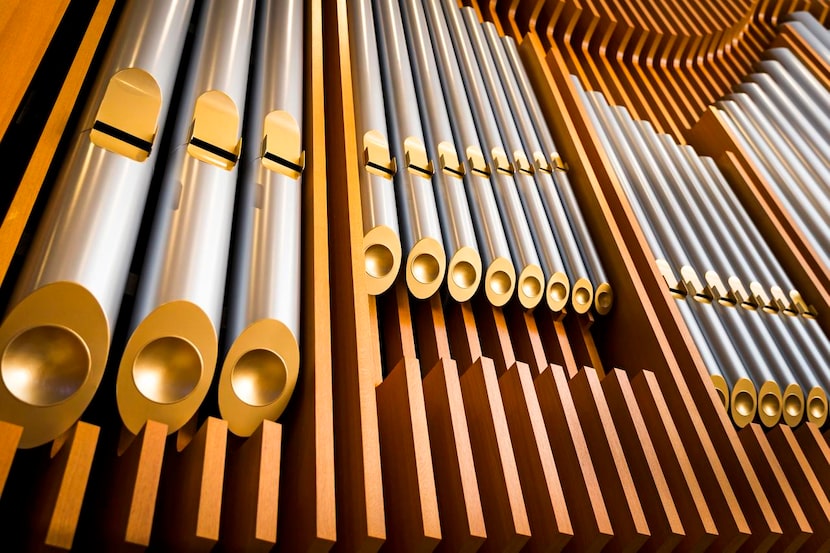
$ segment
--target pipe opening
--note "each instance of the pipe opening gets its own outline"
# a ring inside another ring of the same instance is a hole
[[[498,270],[493,273],[490,280],[490,287],[492,291],[499,295],[507,293],[511,289],[512,280],[510,276],[507,272]]]
[[[367,274],[374,278],[383,278],[391,271],[394,265],[394,257],[392,252],[389,248],[382,244],[374,244],[367,249],[365,253],[365,269]]]
[[[803,413],[803,404],[802,399],[795,395],[790,395],[785,398],[784,403],[784,410],[787,415],[792,417],[796,417]]]
[[[568,293],[568,288],[565,283],[559,282],[552,282],[549,287],[548,292],[549,296],[556,302],[561,302],[566,300]]]
[[[747,391],[740,391],[735,396],[733,403],[734,410],[743,417],[751,416],[755,408],[755,400],[752,394]]]
[[[287,379],[287,369],[283,358],[274,352],[264,349],[255,349],[245,353],[234,366],[231,373],[231,385],[235,394],[244,402],[252,406],[258,407],[267,405],[277,400],[284,390]]]
[[[541,291],[542,287],[542,283],[536,278],[531,276],[524,279],[521,283],[521,289],[523,294],[529,298],[533,298],[539,295]]]
[[[779,398],[772,394],[764,394],[760,400],[760,409],[767,417],[774,417],[781,412],[781,404]]]
[[[63,326],[45,325],[25,330],[13,338],[5,349],[0,366],[3,382],[11,394],[21,401],[30,405],[46,407],[57,404],[67,399],[78,391],[86,380],[91,368],[90,354],[85,344],[75,332]]]
[[[174,403],[186,398],[196,387],[202,375],[202,357],[191,342],[183,338],[174,336],[166,336],[152,341],[144,346],[136,357],[133,366],[133,379],[140,393],[150,400],[162,404]]]
[[[463,289],[466,289],[470,287],[476,282],[477,272],[474,266],[470,263],[466,261],[459,261],[453,268],[451,277],[454,284]]]
[[[820,420],[826,415],[827,411],[827,406],[825,402],[820,396],[815,396],[809,400],[808,405],[808,412],[811,418],[815,420]]]
[[[589,290],[585,288],[580,287],[575,290],[573,295],[574,299],[574,303],[580,306],[585,306],[590,303],[591,295]]]
[[[436,280],[440,273],[440,266],[439,262],[433,255],[424,253],[417,256],[413,261],[411,271],[414,278],[421,284],[430,284]]]

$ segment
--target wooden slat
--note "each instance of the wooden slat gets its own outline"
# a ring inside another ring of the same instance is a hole
[[[830,493],[830,445],[827,443],[816,425],[806,422],[794,429],[794,433],[802,450],[820,483],[822,488],[826,493]]]
[[[21,426],[3,421],[0,421],[0,497],[2,497],[2,492],[5,486],[23,430]]]

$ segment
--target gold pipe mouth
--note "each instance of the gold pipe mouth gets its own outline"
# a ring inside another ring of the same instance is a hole
[[[203,369],[202,356],[189,340],[178,336],[164,336],[149,342],[140,349],[133,362],[132,374],[135,385],[139,392],[151,401],[161,404],[171,404],[180,401],[193,392],[202,376]]]
[[[276,420],[286,408],[295,388],[299,372],[300,356],[298,340],[285,324],[275,319],[261,319],[246,327],[234,341],[229,350],[223,365],[218,387],[218,403],[221,415],[228,423],[229,430],[238,436],[249,437],[264,420]]]
[[[609,283],[603,282],[597,287],[594,300],[595,311],[600,315],[605,315],[609,313],[614,303],[614,296],[613,291]]]
[[[365,235],[363,240],[365,273],[367,277],[367,292],[371,295],[379,295],[386,291],[393,283],[400,267],[401,259],[401,246],[399,237],[391,228],[384,226],[376,226]]]
[[[517,288],[520,304],[526,309],[533,309],[540,303],[543,296],[544,288],[544,275],[540,266],[536,265],[528,265],[523,269],[518,278]]]
[[[820,427],[824,425],[828,416],[828,402],[826,393],[821,387],[814,387],[809,390],[805,409],[808,420]]]
[[[414,296],[419,299],[427,299],[437,292],[445,276],[446,264],[446,256],[442,245],[436,240],[432,238],[423,238],[414,245],[407,258],[406,277],[407,287]]]
[[[716,374],[711,375],[711,380],[717,393],[720,400],[724,408],[728,413],[729,405],[729,392],[728,385],[726,381],[723,376]]]
[[[782,395],[782,417],[787,426],[794,427],[802,422],[804,415],[804,407],[805,405],[803,392],[800,386],[796,384],[789,384],[785,389]]]
[[[587,278],[581,277],[573,285],[571,290],[572,304],[576,313],[583,314],[588,312],[593,302],[594,296],[594,292],[593,287]]]
[[[487,299],[493,306],[500,307],[507,303],[515,290],[516,282],[516,278],[515,269],[512,263],[506,258],[500,257],[493,260],[487,270],[485,277],[485,292]]]
[[[546,293],[546,298],[549,308],[554,312],[560,312],[565,308],[570,292],[570,284],[567,275],[561,272],[557,272],[552,275],[548,282]]]
[[[481,280],[482,265],[480,256],[477,251],[472,248],[466,246],[459,249],[451,259],[449,263],[447,283],[450,296],[458,302],[464,302],[470,300],[477,290]]]
[[[762,424],[767,427],[772,427],[779,423],[782,415],[782,396],[780,388],[775,382],[770,381],[766,381],[761,386],[758,393],[758,415]]]
[[[3,353],[0,368],[3,382],[11,395],[26,404],[39,407],[53,406],[63,402],[73,395],[83,386],[91,371],[91,362],[89,350],[77,333],[67,327],[54,325],[43,325],[27,329],[16,335],[8,344]]]
[[[731,396],[730,407],[730,414],[734,423],[740,428],[745,427],[755,418],[758,406],[757,401],[757,396],[755,388],[750,380],[746,378],[740,378],[733,387]]]

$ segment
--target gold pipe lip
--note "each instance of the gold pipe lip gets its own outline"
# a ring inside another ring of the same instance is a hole
[[[427,237],[420,240],[413,246],[407,257],[406,268],[406,280],[407,286],[413,296],[419,299],[427,299],[437,292],[444,278],[446,269],[446,257],[442,244],[435,239]]]
[[[486,272],[484,286],[486,298],[493,306],[500,307],[506,304],[512,296],[515,290],[516,284],[516,276],[515,269],[512,263],[509,259],[502,257],[498,257],[492,261]]]
[[[730,400],[730,407],[729,412],[734,423],[740,428],[747,426],[756,416],[758,406],[756,388],[748,378],[741,378],[733,385]]]
[[[519,275],[517,285],[517,292],[520,304],[526,309],[533,309],[540,303],[544,294],[544,275],[540,265],[527,265]]]
[[[760,387],[758,393],[758,416],[762,424],[766,427],[770,428],[779,423],[782,415],[782,395],[781,390],[778,384],[772,381],[765,381]]]
[[[728,384],[722,375],[716,374],[711,375],[711,381],[724,408],[728,413],[729,408],[730,398]]]
[[[567,275],[562,272],[556,272],[549,279],[546,287],[545,296],[547,304],[551,311],[556,312],[561,312],[567,304],[570,293],[570,284]]]
[[[822,427],[828,419],[828,401],[826,393],[822,388],[815,386],[809,390],[806,402],[806,407],[805,412],[808,420],[817,426]]]
[[[457,250],[449,262],[447,272],[447,284],[450,295],[456,302],[464,302],[470,300],[477,290],[481,281],[482,273],[482,264],[480,255],[476,250],[467,246],[465,246]]]
[[[289,328],[281,321],[274,319],[263,319],[253,323],[240,333],[231,346],[223,364],[219,380],[218,393],[218,402],[221,415],[228,423],[229,430],[239,436],[246,437],[251,435],[264,420],[276,420],[283,412],[291,399],[298,378],[300,361],[299,342]]]
[[[116,386],[116,396],[119,412],[126,428],[136,435],[148,420],[153,420],[167,425],[169,434],[180,428],[195,414],[205,397],[213,378],[218,352],[218,340],[216,330],[207,314],[197,305],[185,300],[176,300],[160,305],[144,318],[130,336],[119,364]]]
[[[400,238],[390,227],[380,225],[373,228],[364,235],[363,245],[367,292],[371,295],[379,295],[389,289],[396,279],[400,267],[402,254]]]
[[[576,313],[581,314],[587,313],[589,311],[594,299],[594,290],[592,285],[588,279],[582,276],[573,283],[571,291],[571,302]]]
[[[600,315],[605,315],[609,313],[614,303],[614,294],[610,283],[602,282],[596,289],[594,300],[594,305],[596,312]]]
[[[796,384],[788,384],[785,388],[782,394],[782,417],[785,423],[790,427],[794,427],[801,423],[804,417],[804,411],[805,407],[804,394],[802,388]]]
[[[106,364],[110,342],[110,330],[106,316],[99,302],[89,290],[75,282],[55,282],[36,289],[22,299],[8,314],[0,329],[0,419],[24,427],[18,447],[26,449],[41,445],[57,438],[80,418],[99,386]]]

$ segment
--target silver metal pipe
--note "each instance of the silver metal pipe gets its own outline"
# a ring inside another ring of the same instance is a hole
[[[570,280],[561,253],[561,245],[555,236],[535,182],[538,178],[521,141],[515,119],[496,71],[493,58],[485,41],[475,11],[465,8],[462,12],[475,54],[478,60],[484,84],[488,92],[502,138],[507,145],[507,157],[513,167],[516,187],[531,234],[529,238],[535,247],[546,278],[544,297],[549,308],[556,312],[561,311],[568,301],[571,289]],[[581,292],[578,298],[583,301],[576,304],[583,313],[590,307],[593,296],[590,282],[586,279],[580,287]],[[582,272],[583,277],[587,277],[587,273]]]
[[[235,226],[237,240],[234,247],[230,293],[227,302],[226,336],[229,345],[219,378],[218,406],[231,431],[240,436],[250,436],[264,420],[276,420],[286,407],[296,385],[300,360],[301,224],[302,174],[305,160],[302,148],[304,61],[303,0],[287,0],[279,3],[260,2],[257,15],[259,21],[256,34],[257,54],[246,114],[246,144],[240,169],[240,193]]]
[[[248,66],[253,32],[254,3],[243,0],[212,0],[203,6],[186,82],[178,109],[171,154],[164,172],[162,187],[134,308],[132,330],[120,363],[116,389],[119,411],[126,427],[135,434],[150,419],[166,424],[171,434],[195,415],[211,384],[218,353],[218,333],[222,311],[240,150],[241,110],[245,104]]]
[[[29,448],[48,442],[64,432],[79,418],[91,400],[103,376],[113,331],[117,320],[158,151],[157,137],[162,136],[193,4],[192,0],[127,2],[79,123],[73,144],[62,168],[15,288],[6,317],[0,329],[0,419],[24,426],[20,447]],[[117,137],[131,136],[129,143]]]
[[[396,172],[396,161],[390,154],[382,85],[372,5],[372,0],[355,0],[346,3],[351,57],[351,73],[353,81],[355,120],[358,146],[361,153],[359,173],[364,236],[363,245],[367,292],[372,295],[381,294],[393,284],[400,268],[402,253],[399,224],[394,189],[392,179]]]
[[[824,48],[819,51],[825,59],[830,59],[830,32],[810,13],[805,11],[791,12],[785,17],[786,25],[797,26],[799,34],[806,34],[811,36]]]
[[[791,78],[808,96],[814,102],[820,106],[819,111],[825,114],[830,112],[830,92],[823,86],[790,49],[781,47],[765,50],[764,55],[780,64],[779,69],[765,67],[765,71],[769,71],[777,78]],[[783,67],[783,71],[778,70]]]
[[[459,9],[451,0],[445,0],[443,7],[450,35],[452,39],[473,117],[481,143],[486,145],[483,154],[491,175],[497,201],[505,227],[505,232],[515,266],[520,269],[516,288],[520,303],[525,309],[534,307],[542,300],[544,289],[544,276],[535,246],[530,233],[529,226],[520,202],[513,177],[514,168],[507,156],[484,84],[480,67],[477,61]]]
[[[409,290],[416,298],[425,299],[437,292],[446,274],[446,255],[432,183],[433,163],[427,155],[413,79],[398,4],[394,1],[374,1],[376,31],[391,149],[400,166],[394,177],[401,236],[406,255],[405,278]]]
[[[466,170],[463,179],[469,202],[470,210],[485,270],[483,287],[488,300],[492,305],[501,306],[507,303],[515,289],[516,275],[503,223],[499,214],[490,177],[490,170],[485,160],[482,146],[479,140],[466,94],[460,70],[443,11],[438,0],[422,0],[424,6],[432,44],[435,50],[436,62],[457,151],[462,153]]]
[[[401,12],[408,45],[416,94],[419,102],[427,153],[435,165],[433,179],[434,192],[443,234],[445,250],[449,258],[447,268],[447,286],[451,297],[460,302],[469,300],[477,290],[481,280],[482,264],[463,181],[465,170],[462,156],[455,147],[446,105],[441,89],[441,85],[424,12],[420,0],[401,0]]]

